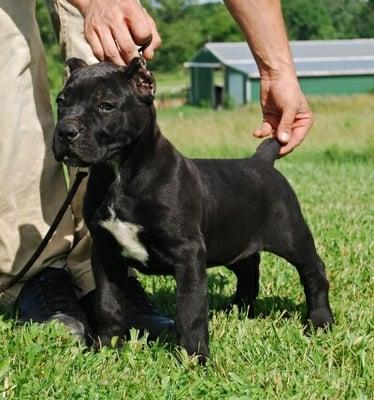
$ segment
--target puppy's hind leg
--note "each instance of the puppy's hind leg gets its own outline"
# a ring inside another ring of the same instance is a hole
[[[330,327],[333,322],[333,318],[328,297],[329,283],[326,276],[324,264],[317,253],[312,235],[305,221],[297,204],[291,208],[283,207],[283,215],[278,212],[278,219],[267,231],[267,244],[264,249],[285,258],[289,262],[296,267],[303,285],[306,298],[307,308],[307,319],[310,320],[315,328],[323,328]]]
[[[245,312],[249,318],[254,318],[254,314],[255,300],[259,291],[259,272],[260,256],[258,252],[242,260],[227,266],[227,268],[233,271],[237,278],[237,285],[236,290],[231,303],[238,306],[241,312]]]

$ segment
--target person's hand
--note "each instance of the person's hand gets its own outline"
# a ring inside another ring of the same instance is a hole
[[[275,77],[261,76],[261,102],[263,113],[263,123],[261,127],[255,130],[254,136],[261,138],[271,135],[277,138],[282,145],[278,155],[283,156],[289,153],[303,141],[313,123],[313,116],[306,99],[300,88],[295,74],[290,72]]]
[[[137,46],[141,46],[151,42],[142,54],[148,60],[152,59],[155,50],[159,48],[161,44],[161,40],[157,30],[155,22],[137,0],[70,0],[71,3],[78,8],[84,19],[84,35],[94,54],[100,60],[107,60],[119,65],[127,64],[135,57],[139,56]]]

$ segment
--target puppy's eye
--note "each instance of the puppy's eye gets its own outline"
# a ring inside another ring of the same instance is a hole
[[[65,97],[63,96],[58,96],[56,100],[56,102],[58,106],[59,107],[63,107],[65,104]]]
[[[108,112],[114,110],[116,106],[117,105],[108,102],[104,102],[99,105],[99,109],[100,111],[104,111]]]

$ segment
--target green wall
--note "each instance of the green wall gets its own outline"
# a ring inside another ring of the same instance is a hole
[[[374,90],[374,75],[362,75],[358,76],[339,76],[317,77],[303,77],[299,79],[300,84],[303,90],[307,94],[312,94],[323,95],[327,94],[342,95],[360,93],[366,93]]]
[[[214,87],[213,84],[213,69],[205,67],[190,67],[190,74],[191,82],[189,98],[189,103],[196,105],[206,105],[213,106]],[[191,61],[193,62],[210,63],[219,63],[219,60],[209,51],[205,48],[202,48]]]
[[[251,101],[259,101],[260,97],[260,88],[259,79],[251,79]]]
[[[246,103],[246,79],[247,79],[246,75],[228,67],[225,70],[225,95],[229,97],[236,105],[242,105]]]
[[[202,68],[190,67],[191,85],[191,90],[189,98],[190,103],[196,105],[202,105],[200,104],[209,105],[213,105],[213,69],[207,68]]]
[[[346,95],[360,93],[374,92],[374,75],[361,75],[357,76],[337,76],[315,77],[303,77],[299,78],[300,85],[305,94],[316,95]],[[259,79],[251,79],[252,97],[252,101],[258,101],[260,92]]]

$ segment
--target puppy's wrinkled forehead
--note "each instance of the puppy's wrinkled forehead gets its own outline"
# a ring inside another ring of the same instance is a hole
[[[126,80],[119,67],[112,64],[103,62],[104,63],[96,64],[75,70],[72,72],[63,90],[63,93],[69,95],[79,98],[80,97],[87,99],[87,97],[93,94],[98,95],[103,95],[106,93],[111,93],[118,96],[126,85]]]
[[[67,106],[81,102],[88,102],[96,95],[109,95],[120,97],[122,102],[130,97],[138,99],[134,102],[139,106],[144,105],[148,106],[152,105],[155,95],[156,83],[151,72],[147,70],[143,60],[137,57],[132,60],[128,66],[124,67],[117,66],[111,63],[103,62],[89,66],[83,60],[75,58],[68,59],[66,62],[70,69],[71,74],[62,92],[58,97],[62,106]],[[130,94],[133,96],[126,96]]]

